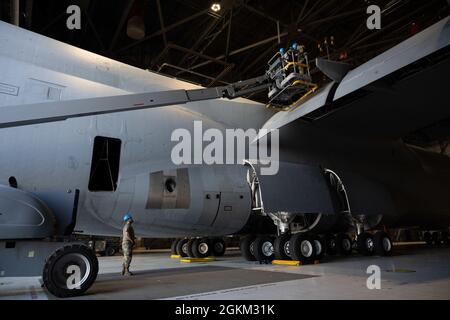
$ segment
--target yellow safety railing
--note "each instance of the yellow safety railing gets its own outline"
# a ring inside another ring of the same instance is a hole
[[[289,111],[294,109],[298,107],[298,103],[300,102],[313,93],[317,90],[318,86],[318,85],[313,83],[302,80],[297,80],[293,82],[291,86],[304,85],[305,85],[309,88],[308,91],[303,94],[300,98],[288,106],[283,108],[276,107],[269,104],[265,107],[280,109],[280,111]]]

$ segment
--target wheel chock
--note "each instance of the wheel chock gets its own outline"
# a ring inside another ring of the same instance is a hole
[[[274,260],[273,259],[272,264],[281,265],[296,266],[300,266],[302,263],[300,261],[290,260]]]
[[[169,257],[172,259],[178,259],[182,256],[178,255],[175,255],[173,254]]]
[[[273,259],[272,264],[279,265],[297,266],[301,266],[302,264],[302,262],[301,261],[291,260],[274,260]],[[318,260],[316,260],[312,263],[314,264],[318,264],[321,262]]]
[[[212,257],[200,258],[187,258],[189,257],[180,259],[180,262],[185,263],[203,262],[210,262],[216,260]]]

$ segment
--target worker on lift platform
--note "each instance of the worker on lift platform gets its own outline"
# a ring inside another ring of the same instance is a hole
[[[268,96],[270,100],[269,104],[278,107],[284,107],[296,96],[301,96],[308,95],[318,87],[312,83],[310,74],[307,54],[303,47],[295,42],[286,51],[282,47],[269,61],[269,67],[267,74],[273,83],[270,87]]]

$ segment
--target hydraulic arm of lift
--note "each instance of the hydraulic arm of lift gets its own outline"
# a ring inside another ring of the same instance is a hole
[[[223,98],[234,99],[241,96],[266,89],[270,86],[270,78],[266,75],[224,86],[203,89],[183,90],[175,90],[114,96],[63,101],[32,104],[11,106],[1,108],[0,119],[0,128],[12,127],[65,120],[71,118],[104,114],[135,110],[181,104],[185,104],[191,102]]]

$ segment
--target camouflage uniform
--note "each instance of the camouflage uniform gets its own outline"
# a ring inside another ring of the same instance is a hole
[[[132,249],[134,245],[135,241],[134,230],[133,228],[129,222],[128,222],[123,226],[122,248],[124,258],[123,261],[123,265],[122,274],[125,275],[132,275],[129,271],[129,267],[132,259]]]

